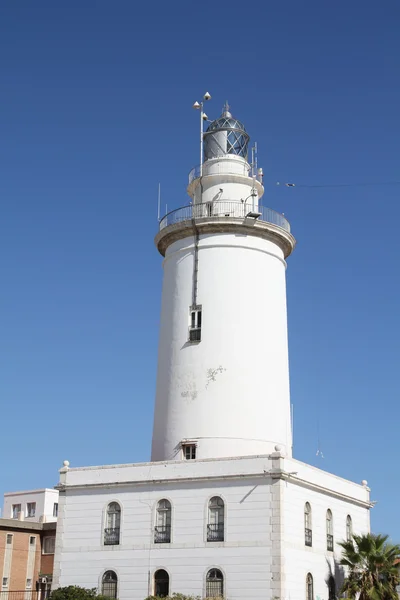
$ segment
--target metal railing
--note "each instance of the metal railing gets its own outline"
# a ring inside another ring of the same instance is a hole
[[[220,541],[224,541],[224,524],[222,523],[218,523],[216,524],[208,524],[207,527],[207,541],[209,542]]]
[[[307,528],[305,528],[305,545],[311,547],[312,547],[312,530]]]
[[[171,525],[165,525],[163,526],[155,526],[154,535],[154,543],[170,543],[171,539]]]
[[[159,226],[161,232],[165,227],[185,221],[213,220],[222,221],[227,218],[233,218],[244,219],[253,212],[253,220],[255,214],[259,214],[258,220],[271,223],[290,233],[290,225],[286,218],[281,214],[269,208],[261,206],[253,206],[253,203],[249,202],[229,201],[222,200],[213,202],[189,205],[179,208],[168,213],[161,219]]]
[[[119,545],[120,541],[120,528],[118,527],[116,528],[108,528],[104,529],[104,545]]]
[[[334,547],[334,540],[333,535],[329,534],[327,534],[327,550],[329,551],[333,551]]]
[[[38,590],[29,589],[27,590],[16,590],[18,591],[10,590],[0,590],[0,600],[46,600],[50,594],[50,589],[46,589]]]

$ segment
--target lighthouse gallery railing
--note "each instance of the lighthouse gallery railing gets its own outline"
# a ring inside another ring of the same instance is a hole
[[[267,207],[260,206],[253,208],[252,203],[247,202],[227,201],[222,200],[208,203],[194,204],[182,207],[167,213],[160,221],[160,230],[164,229],[165,227],[185,221],[196,220],[223,220],[226,218],[235,218],[244,219],[247,217],[254,218],[254,213],[259,213],[258,220],[273,224],[289,232],[290,232],[290,225],[287,219],[281,214]]]

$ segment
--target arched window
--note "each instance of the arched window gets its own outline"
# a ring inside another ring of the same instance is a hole
[[[328,581],[328,599],[331,600],[336,600],[336,587],[335,580],[333,576],[331,576]]]
[[[306,579],[306,600],[314,600],[313,580],[311,573],[308,573]]]
[[[312,545],[312,519],[311,506],[307,501],[304,508],[304,517],[305,539],[305,545],[311,547]]]
[[[352,520],[350,515],[348,515],[346,519],[346,540],[351,542],[353,533],[352,530]]]
[[[218,541],[224,541],[224,503],[221,497],[215,496],[210,499],[208,506],[208,513],[207,536],[207,541],[211,542]]]
[[[101,594],[109,598],[116,599],[117,597],[117,588],[118,580],[117,576],[115,572],[110,570],[105,572],[102,578],[102,590]]]
[[[169,595],[169,575],[164,569],[160,569],[155,572],[154,577],[154,595],[160,597],[165,597]]]
[[[326,515],[326,523],[327,545],[327,550],[329,551],[333,551],[334,546],[333,529],[333,520],[332,513],[330,509],[328,509]]]
[[[120,529],[121,513],[121,509],[120,505],[116,502],[112,502],[107,506],[106,517],[106,521],[104,533],[104,545],[119,545],[120,541]]]
[[[170,543],[171,539],[171,503],[167,499],[163,499],[158,502],[156,512],[156,519],[155,530],[154,543]]]
[[[223,576],[222,572],[218,569],[212,569],[208,571],[206,579],[206,598],[222,598],[224,593],[224,587]]]

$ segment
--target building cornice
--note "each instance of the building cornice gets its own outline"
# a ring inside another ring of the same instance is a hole
[[[183,483],[218,481],[238,481],[248,479],[260,479],[283,480],[293,485],[297,485],[365,508],[371,508],[375,505],[369,501],[365,501],[339,492],[330,488],[322,486],[306,480],[284,470],[271,468],[270,470],[257,473],[220,475],[191,476],[187,476],[164,479],[151,479],[129,480],[109,482],[100,482],[83,484],[76,484],[60,483],[55,487],[61,492],[66,492],[69,490],[78,490],[121,487],[130,486],[153,486],[170,484]]]

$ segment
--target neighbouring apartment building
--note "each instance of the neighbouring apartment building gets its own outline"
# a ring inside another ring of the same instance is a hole
[[[45,598],[50,590],[52,582],[58,508],[58,491],[50,489],[37,490],[11,493],[4,494],[3,518],[0,518],[0,599],[26,600],[26,597]]]

